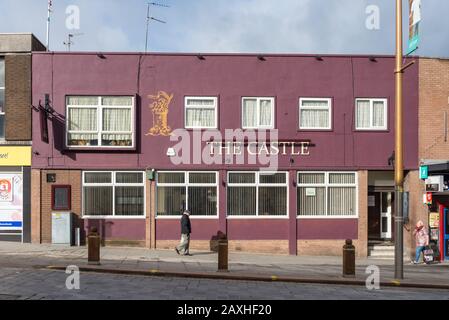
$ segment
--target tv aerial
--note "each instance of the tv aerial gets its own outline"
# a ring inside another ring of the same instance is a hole
[[[71,50],[71,46],[75,44],[72,39],[77,36],[85,35],[82,33],[78,33],[74,34],[70,33],[69,32],[67,41],[64,41],[63,43],[66,47],[67,45],[67,49],[70,53]]]
[[[146,30],[145,49],[145,54],[148,50],[148,39],[149,29],[149,25],[151,21],[157,21],[155,22],[166,24],[167,22],[163,20],[159,19],[156,18],[150,15],[150,7],[152,6],[156,6],[161,7],[170,8],[170,6],[163,4],[154,2],[150,2],[148,3],[147,4],[147,11]]]

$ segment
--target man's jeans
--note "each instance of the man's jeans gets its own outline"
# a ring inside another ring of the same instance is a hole
[[[190,238],[190,234],[181,234],[181,239],[180,243],[177,247],[177,249],[180,253],[181,254],[186,255],[184,254],[189,254],[189,248]]]
[[[415,262],[418,263],[420,258],[421,252],[423,252],[425,250],[425,246],[417,246],[416,249]]]

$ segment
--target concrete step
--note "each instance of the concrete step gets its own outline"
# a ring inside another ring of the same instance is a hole
[[[369,249],[373,251],[393,251],[394,253],[395,247],[393,246],[387,246],[377,245],[373,245],[375,246],[370,246]]]
[[[368,253],[369,257],[379,259],[390,259],[390,260],[394,259],[395,255],[395,250],[394,246],[376,245],[368,247]],[[408,253],[404,252],[404,258],[407,258],[407,254]]]

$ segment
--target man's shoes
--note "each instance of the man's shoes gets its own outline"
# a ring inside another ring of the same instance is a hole
[[[178,249],[176,247],[175,250],[178,255],[180,255],[180,253]]]
[[[193,255],[189,253],[185,253],[187,254],[184,254],[184,256],[193,256]]]

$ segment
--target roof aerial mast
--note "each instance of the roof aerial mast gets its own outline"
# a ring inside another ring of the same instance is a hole
[[[170,8],[170,6],[164,4],[152,2],[149,2],[147,5],[147,16],[146,29],[145,48],[145,54],[148,50],[148,41],[149,25],[151,21],[152,20],[153,20],[160,23],[165,23],[167,22],[150,16],[150,6],[159,6],[161,7]]]

